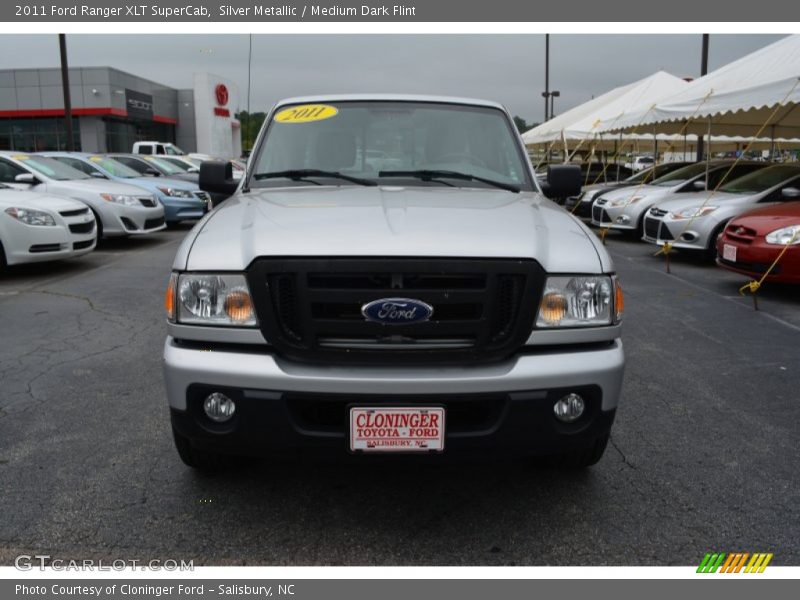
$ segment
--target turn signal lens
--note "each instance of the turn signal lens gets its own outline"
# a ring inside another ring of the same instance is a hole
[[[170,322],[174,322],[176,317],[175,308],[175,300],[177,279],[177,275],[173,273],[170,276],[167,288],[166,289],[164,299],[165,309],[167,314],[167,318]]]
[[[615,322],[621,322],[624,310],[624,295],[622,287],[618,279],[614,278],[615,292]]]
[[[552,292],[544,295],[539,314],[540,318],[550,325],[556,325],[563,319],[566,314],[568,307],[568,303],[566,297],[558,293]]]
[[[225,312],[233,322],[242,323],[254,319],[254,314],[252,301],[249,294],[246,290],[240,289],[229,292],[224,301],[224,308]]]

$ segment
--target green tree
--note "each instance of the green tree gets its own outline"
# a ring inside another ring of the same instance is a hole
[[[534,127],[540,123],[528,123],[522,118],[518,116],[514,116],[513,119],[516,126],[519,132],[523,133]]]
[[[267,115],[263,112],[257,112],[249,113],[245,110],[235,114],[236,119],[240,121],[242,134],[242,149],[249,152],[253,146],[258,133]]]

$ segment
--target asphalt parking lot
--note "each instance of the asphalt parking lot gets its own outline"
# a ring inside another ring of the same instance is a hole
[[[629,364],[611,445],[599,465],[584,472],[539,471],[520,465],[395,466],[367,467],[259,462],[224,475],[201,476],[184,467],[173,449],[161,374],[161,350],[164,337],[162,294],[173,256],[185,229],[138,239],[112,241],[83,259],[53,265],[17,267],[0,279],[0,564],[12,564],[15,555],[41,553],[61,558],[193,559],[195,564],[302,565],[512,565],[697,564],[707,550],[774,552],[773,564],[799,564],[800,486],[796,468],[800,462],[800,295],[795,288],[767,285],[760,293],[760,312],[736,290],[746,279],[682,255],[673,255],[671,276],[649,246],[609,234],[607,241],[626,289],[625,345]]]

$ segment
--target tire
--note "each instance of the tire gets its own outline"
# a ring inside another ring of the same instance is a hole
[[[536,460],[534,464],[538,467],[565,470],[575,470],[587,468],[596,464],[602,458],[609,440],[611,434],[607,434],[595,439],[591,444],[585,447],[558,454],[543,457]]]
[[[0,273],[1,273],[6,270],[7,264],[4,249],[2,243],[0,243]]]
[[[99,245],[103,237],[103,227],[102,222],[98,214],[92,209],[91,209],[95,219],[96,225],[96,245]]]
[[[712,262],[716,261],[717,254],[716,241],[718,237],[724,230],[729,222],[724,222],[717,227],[712,233],[709,239],[708,245],[704,253],[706,259]]]
[[[219,472],[231,464],[231,458],[217,453],[199,449],[193,446],[190,440],[181,434],[173,427],[173,438],[176,449],[183,463],[188,466],[199,471],[209,473]]]

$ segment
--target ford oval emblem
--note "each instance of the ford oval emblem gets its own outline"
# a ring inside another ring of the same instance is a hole
[[[433,316],[433,307],[423,301],[406,298],[382,298],[363,305],[361,311],[366,320],[383,324],[393,324],[400,325],[427,321]]]

